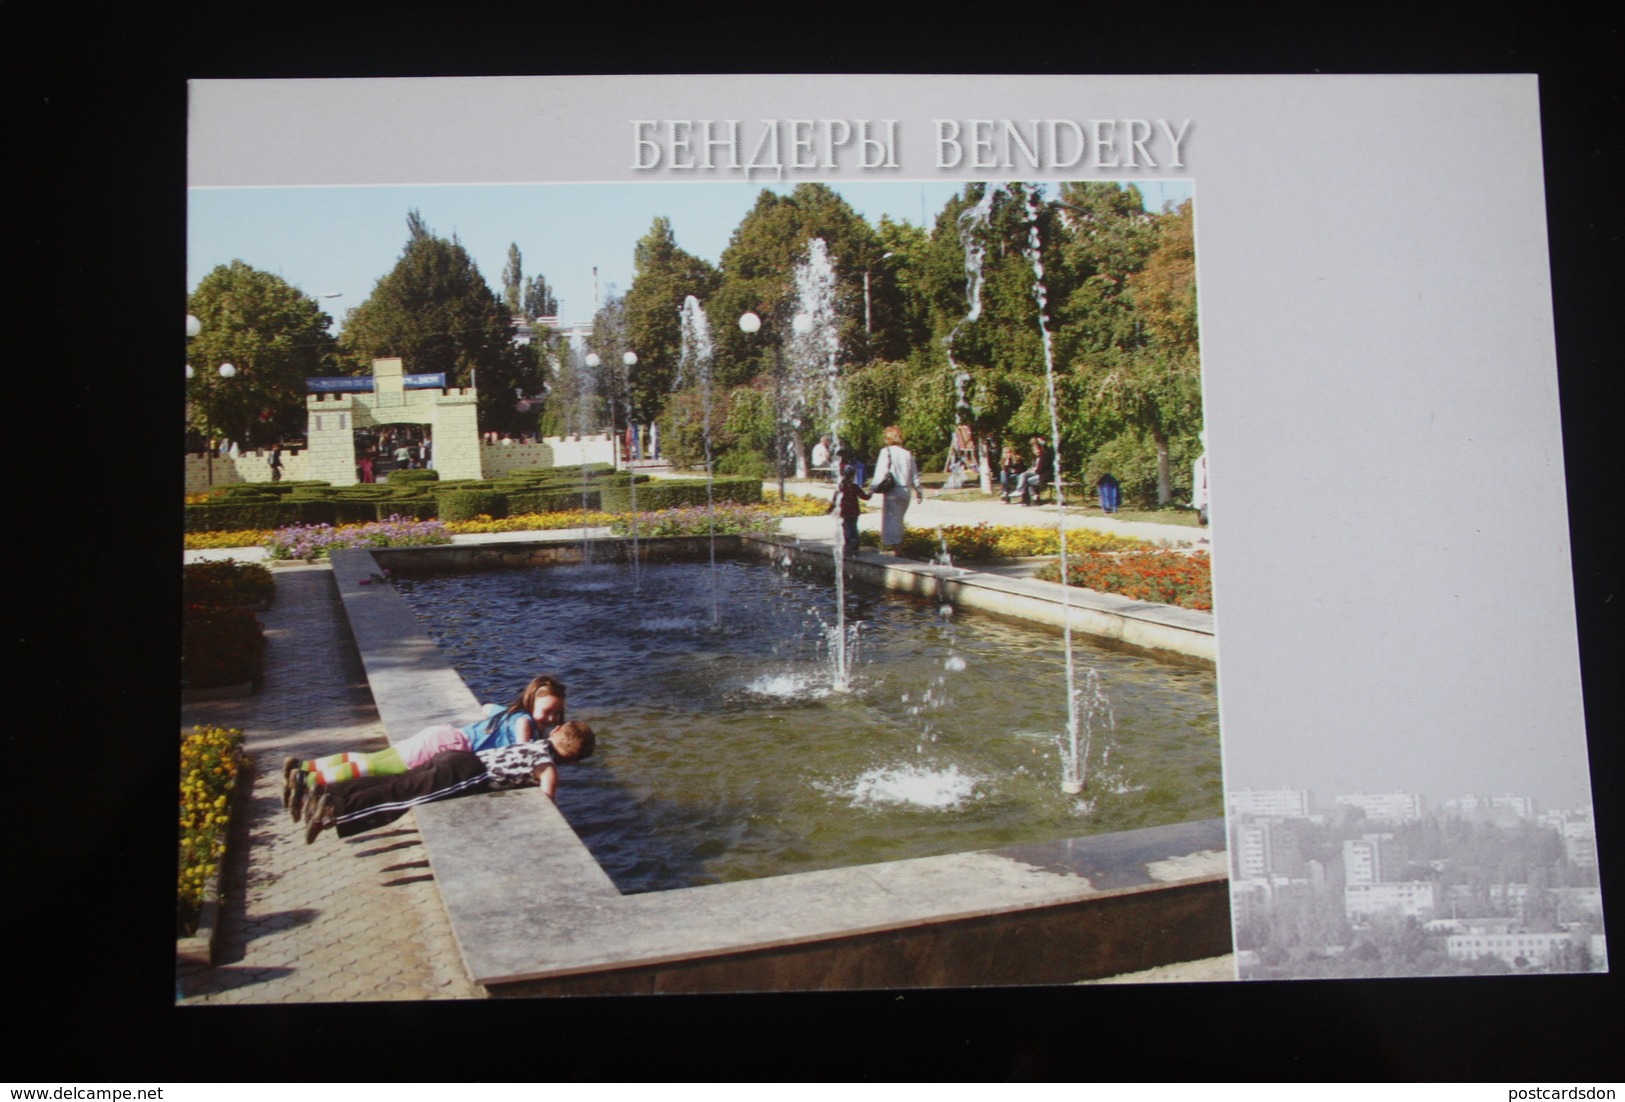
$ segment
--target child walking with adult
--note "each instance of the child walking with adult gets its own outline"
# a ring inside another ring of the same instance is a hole
[[[859,549],[858,520],[862,512],[861,500],[870,500],[871,494],[856,483],[854,468],[848,465],[842,467],[840,481],[833,496],[828,512],[838,512],[842,522],[844,552],[849,555],[855,554]]]
[[[290,757],[284,760],[284,805],[295,820],[300,819],[305,801],[316,789],[365,777],[400,775],[449,750],[482,751],[527,743],[547,736],[550,731],[565,720],[565,686],[555,678],[544,674],[534,678],[506,709],[494,704],[485,704],[486,717],[465,726],[433,725],[385,749],[369,753],[345,752],[307,760]]]
[[[883,430],[886,443],[877,460],[871,491],[882,495],[882,546],[893,554],[898,553],[904,534],[904,518],[912,497],[923,503],[923,494],[917,464],[912,454],[903,445],[904,438],[901,429],[894,425]]]

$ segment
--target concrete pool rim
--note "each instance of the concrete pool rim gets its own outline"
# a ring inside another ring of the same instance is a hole
[[[428,805],[415,810],[423,841],[469,976],[493,994],[688,992],[1069,982],[1229,952],[1228,869],[1222,818],[1085,838],[622,896],[550,801],[532,789]],[[579,561],[581,542],[573,539],[335,552],[335,581],[385,729],[396,741],[433,722],[455,722],[478,711],[478,701],[424,633],[399,593],[372,580],[382,569],[405,575]],[[893,587],[972,603],[985,595],[1002,602],[1029,587],[993,583],[1027,582],[861,554],[847,563],[856,577],[867,571]],[[799,554],[816,567],[830,562],[830,548],[789,540],[722,537],[734,551],[771,556]],[[706,540],[640,540],[641,558],[690,557]],[[631,540],[593,542],[594,560],[629,553]],[[1113,637],[1135,647],[1148,636],[1132,628]],[[492,845],[501,838],[530,838],[525,846]],[[1146,647],[1201,658],[1173,647]]]

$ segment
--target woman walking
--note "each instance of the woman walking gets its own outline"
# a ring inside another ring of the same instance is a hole
[[[884,431],[886,446],[882,449],[877,462],[871,491],[882,495],[883,508],[881,541],[884,549],[896,554],[903,539],[905,515],[912,495],[916,500],[924,502],[918,469],[914,457],[903,445],[903,434],[897,426],[889,426]]]

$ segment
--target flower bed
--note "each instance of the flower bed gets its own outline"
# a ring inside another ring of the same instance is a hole
[[[980,561],[1059,554],[1059,531],[1056,527],[1000,526],[981,523],[974,526],[945,526],[940,529],[905,528],[902,553],[912,558],[932,559],[940,554],[944,543],[954,561]],[[1147,550],[1154,546],[1146,541],[1083,528],[1067,530],[1068,552]],[[879,546],[879,532],[862,532],[859,540],[865,546]]]
[[[1067,581],[1070,585],[1121,595],[1132,599],[1178,606],[1203,611],[1212,611],[1211,563],[1206,551],[1187,554],[1169,551],[1146,551],[1125,553],[1088,552],[1076,557],[1069,556]],[[1060,576],[1058,563],[1041,567],[1033,576],[1055,582]]]
[[[400,516],[393,516],[384,521],[336,527],[324,524],[292,526],[278,529],[262,543],[272,560],[303,560],[313,562],[328,555],[333,549],[425,546],[449,543],[452,537],[443,523],[430,520],[415,520]]]
[[[198,931],[200,913],[213,885],[217,884],[230,821],[230,798],[247,760],[241,750],[243,738],[241,730],[198,726],[182,741],[180,767],[177,937],[186,937]]]
[[[746,506],[729,503],[718,503],[709,510],[704,506],[690,506],[637,514],[637,531],[640,536],[650,537],[669,536],[703,536],[713,532],[720,535],[773,532],[778,529],[779,516],[771,510],[756,506]],[[615,535],[630,535],[634,529],[630,517],[619,517],[610,527]]]
[[[333,546],[400,546],[408,544],[344,543],[358,530],[377,530],[385,524],[375,523],[359,524],[298,526],[273,530],[257,529],[185,533],[185,550],[208,550],[265,545],[273,559],[293,560],[307,557],[303,552],[315,548],[317,559]],[[416,529],[436,525],[447,535],[484,534],[612,526],[627,519],[628,514],[597,511],[570,510],[541,513],[530,513],[494,519],[486,516],[451,522],[414,522],[393,518]],[[805,495],[789,495],[784,502],[769,500],[750,508],[769,516],[816,516],[827,512],[828,500]],[[640,533],[645,517],[656,514],[640,512]],[[280,555],[272,547],[273,543],[284,550]],[[732,507],[719,502],[716,508]]]

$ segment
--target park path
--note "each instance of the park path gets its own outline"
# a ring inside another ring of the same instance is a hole
[[[472,998],[484,993],[468,980],[411,815],[386,830],[343,842],[329,833],[308,846],[281,804],[281,762],[285,756],[383,748],[388,743],[341,613],[330,569],[325,566],[278,567],[276,600],[262,616],[267,642],[264,684],[259,694],[241,699],[188,704],[182,710],[183,731],[201,723],[240,728],[254,762],[245,834],[229,855],[215,967],[178,976],[177,993],[181,1005]]]

